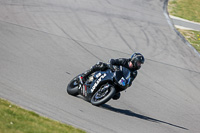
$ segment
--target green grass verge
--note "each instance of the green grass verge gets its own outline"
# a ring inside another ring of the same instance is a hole
[[[187,40],[188,41],[189,41],[192,46],[200,53],[200,31],[196,31],[188,30],[178,29],[178,30]]]
[[[200,0],[170,0],[168,4],[169,4],[168,6],[168,10],[171,15],[186,19],[192,21],[196,22],[200,22]]]
[[[0,133],[85,133],[85,131],[75,128],[72,127],[65,124],[63,124],[57,121],[51,120],[47,118],[41,116],[31,111],[28,111],[17,106],[5,100],[1,99],[0,100]]]
[[[196,22],[200,22],[200,0],[170,0],[168,4],[168,10],[169,14],[175,16],[186,19],[192,21]],[[185,30],[181,29],[177,29],[186,39],[200,54],[200,31]]]

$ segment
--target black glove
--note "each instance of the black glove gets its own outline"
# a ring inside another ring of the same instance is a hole
[[[96,67],[97,67],[104,71],[108,69],[109,69],[109,68],[108,64],[102,62],[98,62],[96,65]]]

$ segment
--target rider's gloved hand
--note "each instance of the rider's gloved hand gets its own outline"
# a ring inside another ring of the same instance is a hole
[[[97,67],[104,71],[105,70],[109,69],[109,68],[108,64],[101,62],[99,62],[94,66]]]
[[[112,68],[111,64],[103,63],[104,70],[111,69],[112,71],[113,66]]]

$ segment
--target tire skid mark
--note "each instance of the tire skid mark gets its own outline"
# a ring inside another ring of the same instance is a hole
[[[9,22],[1,20],[0,21],[0,22],[15,26],[31,30],[43,33],[48,35],[55,36],[62,38],[63,38],[75,41],[76,42],[82,43],[83,46],[83,43],[89,45],[90,45],[104,49],[105,49],[118,52],[125,54],[127,54],[128,56],[128,54],[122,51],[119,51],[114,49],[103,47],[99,45],[100,46],[94,45],[96,44],[89,43],[75,39],[71,38],[68,36],[62,36],[54,34],[44,31],[28,27],[14,23]],[[55,25],[55,22],[54,23]]]
[[[144,29],[142,27],[141,30],[145,36],[147,42],[146,45],[149,46],[150,42],[149,38]]]
[[[145,38],[147,38],[143,40],[146,40],[146,46],[148,47],[150,44],[150,40],[147,33],[146,33],[145,29],[149,26],[149,21],[147,25],[143,26],[139,25],[138,23],[134,22],[135,26],[136,24],[138,28],[139,27],[141,31],[144,35]],[[138,46],[140,46],[139,43]],[[137,45],[136,44],[136,46],[137,46]],[[139,49],[139,48],[138,47],[138,49]]]
[[[76,12],[73,12],[75,15],[78,21],[82,27],[83,29],[90,39],[96,43],[98,42],[94,39],[94,36],[93,38],[89,32],[91,32],[96,38],[97,36],[92,30],[88,28],[86,24],[84,23]]]
[[[63,31],[64,34],[68,36],[68,37],[82,48],[92,55],[93,56],[99,60],[103,61],[101,60],[103,59],[101,59],[90,51],[86,48],[79,42],[76,40],[72,38],[74,37],[72,37],[62,28],[52,20],[53,23],[62,31]]]
[[[167,44],[168,44],[168,40],[166,36],[159,28],[155,27],[155,29],[158,34],[163,36],[165,40],[164,41],[160,39],[158,43],[159,44],[160,41],[162,43],[167,45],[161,45],[165,47],[162,47],[162,50],[161,51],[156,52],[156,54],[154,56],[159,56],[159,55],[162,55],[163,53],[166,53],[166,51],[170,51],[168,50],[169,47],[168,46]],[[165,55],[168,55],[168,54],[165,54]],[[161,49],[161,46],[160,46]],[[165,57],[166,58],[166,56]],[[160,33],[160,34],[159,33]],[[168,53],[168,52],[167,52]]]
[[[49,34],[50,35],[64,38],[72,40],[82,47],[84,49],[90,53],[92,55],[98,59],[102,61],[102,59],[100,59],[100,58],[96,56],[88,50],[82,45],[84,45],[83,43],[87,44],[88,45],[92,45],[96,47],[98,47],[104,49],[110,50],[114,52],[118,52],[128,55],[128,56],[132,54],[125,53],[127,52],[120,51],[113,49],[108,48],[100,46],[97,46],[93,44],[81,41],[74,39],[73,38],[68,36],[67,38],[65,35],[65,37],[50,33],[36,29],[28,27],[14,23],[8,22],[1,20],[0,20],[3,24],[4,23],[20,27],[35,31],[40,32],[45,34]],[[169,64],[159,61],[158,61],[148,58],[145,59],[153,62],[156,62],[160,64],[162,64],[173,67],[184,70],[192,72],[199,74],[200,74],[200,72],[192,70],[178,66],[173,65]],[[153,39],[155,40],[154,37]]]
[[[100,46],[100,44],[94,39],[95,38],[90,35],[90,31],[95,37],[99,39],[97,35],[95,34],[97,33],[95,33],[89,28],[88,27],[81,19],[77,13],[77,11],[71,9],[74,9],[72,7],[70,8],[71,12],[72,12],[76,15],[75,16],[80,24],[82,25],[82,27],[85,32],[93,42],[94,42],[96,43],[92,45],[96,46],[96,45]],[[108,55],[110,55],[107,51],[103,51]],[[99,47],[102,49],[104,48]]]
[[[140,48],[138,48],[139,45],[137,41],[137,39],[135,39],[134,35],[130,34],[129,35],[135,43],[135,46],[134,51],[138,51],[136,50]]]
[[[133,51],[134,51],[132,48],[123,36],[117,28],[110,17],[109,18],[110,22],[112,25],[114,29],[124,43]]]

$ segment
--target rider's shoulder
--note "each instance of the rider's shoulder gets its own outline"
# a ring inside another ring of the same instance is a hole
[[[126,58],[119,58],[118,60],[125,62],[128,62],[132,59]]]

